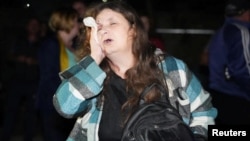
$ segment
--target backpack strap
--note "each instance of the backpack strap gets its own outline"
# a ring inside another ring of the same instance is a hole
[[[164,95],[169,96],[165,93],[167,93],[163,86],[157,83],[153,83],[151,84],[144,89],[141,93],[139,97],[140,99],[139,105],[140,104],[146,103],[145,102],[144,98],[153,87],[157,87],[163,94]],[[168,100],[168,98],[165,99]]]
[[[235,23],[233,24],[241,30],[242,39],[243,49],[243,51],[246,63],[247,68],[250,75],[250,48],[249,50],[250,46],[249,41],[250,40],[249,31],[247,28],[241,25]]]

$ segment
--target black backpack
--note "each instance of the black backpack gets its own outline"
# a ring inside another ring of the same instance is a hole
[[[156,83],[154,83],[148,87],[142,92],[140,96],[141,100],[140,104],[138,108],[131,116],[125,126],[122,137],[121,141],[194,141],[194,135],[188,125],[184,123],[179,113],[170,103],[168,99],[168,95],[163,87]],[[166,99],[162,99],[158,101],[151,103],[144,103],[143,98],[151,88],[155,87],[156,86],[163,92],[163,96],[166,96]]]

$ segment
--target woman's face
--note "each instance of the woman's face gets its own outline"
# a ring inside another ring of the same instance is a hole
[[[97,15],[96,20],[98,27],[98,33],[97,31],[99,42],[103,48],[103,51],[108,55],[116,53],[120,53],[131,52],[132,54],[132,44],[134,35],[134,31],[132,27],[129,23],[124,17],[123,15],[110,9],[104,9]]]
[[[77,20],[79,19],[75,18],[73,22],[74,22],[74,25],[70,31],[69,36],[71,36],[71,38],[72,38],[76,37],[79,33],[80,27],[80,25]]]

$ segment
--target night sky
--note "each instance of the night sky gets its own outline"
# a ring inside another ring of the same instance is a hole
[[[153,12],[157,13],[157,11],[164,11],[168,12],[183,11],[206,12],[208,12],[212,14],[221,14],[223,11],[224,4],[226,0],[124,0],[126,1],[132,5],[138,10],[144,9],[153,11]],[[35,13],[42,14],[46,14],[56,7],[58,6],[70,4],[70,0],[1,0],[0,4],[0,8],[6,8],[4,9],[12,8],[10,9],[17,8],[25,8],[26,4],[26,3],[30,3],[31,7],[29,9],[33,9]],[[100,0],[84,0],[88,3],[90,3],[94,1],[102,1]]]

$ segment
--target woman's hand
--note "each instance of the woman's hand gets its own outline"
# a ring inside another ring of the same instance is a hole
[[[103,52],[101,44],[98,39],[97,32],[97,27],[95,26],[93,27],[91,27],[91,31],[90,44],[91,52],[90,56],[95,60],[97,64],[100,64],[104,58],[105,56],[104,52]]]
[[[85,17],[83,21],[85,25],[86,26],[91,27],[91,31],[90,44],[91,52],[90,56],[95,60],[97,64],[100,64],[105,56],[102,49],[101,45],[98,39],[97,32],[98,28],[96,23],[93,17],[86,17],[86,19]]]

